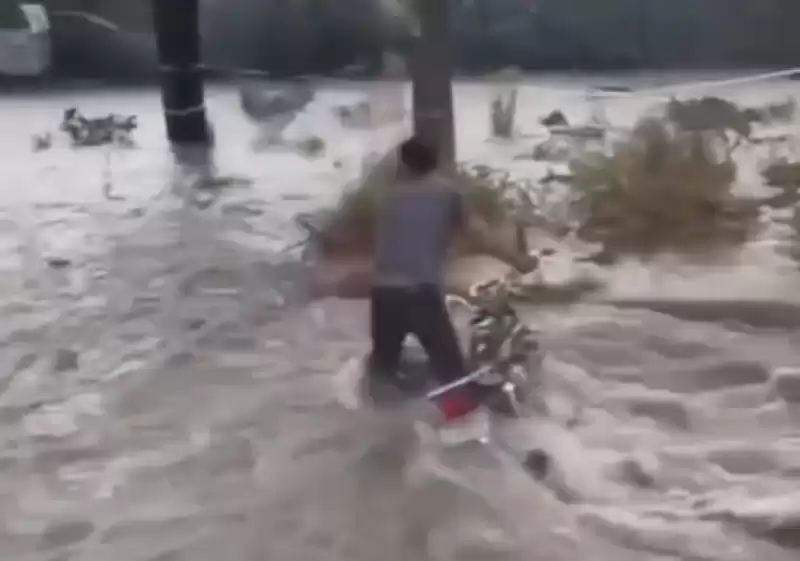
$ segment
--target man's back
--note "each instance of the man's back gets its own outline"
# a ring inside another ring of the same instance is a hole
[[[378,284],[409,286],[424,284],[441,285],[448,246],[453,229],[460,217],[461,201],[459,193],[449,185],[445,179],[432,174],[388,189],[381,199],[377,215],[376,269]]]

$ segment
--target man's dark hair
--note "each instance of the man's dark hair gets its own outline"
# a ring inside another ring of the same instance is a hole
[[[431,173],[437,169],[438,165],[438,155],[436,149],[430,146],[416,137],[412,137],[401,144],[399,152],[399,158],[403,165],[416,175],[425,175]]]

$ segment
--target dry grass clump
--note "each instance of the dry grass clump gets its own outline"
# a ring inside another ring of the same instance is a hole
[[[587,239],[603,242],[614,250],[641,251],[670,248],[674,249],[714,241],[742,240],[756,215],[756,209],[737,200],[730,192],[736,176],[736,165],[729,155],[716,155],[711,139],[700,133],[674,132],[666,122],[656,119],[646,119],[639,122],[627,140],[616,147],[610,155],[596,154],[571,164],[583,221],[578,233]]]

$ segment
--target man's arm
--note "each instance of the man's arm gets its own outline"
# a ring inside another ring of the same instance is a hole
[[[469,242],[480,252],[491,256],[523,272],[533,271],[538,265],[538,259],[521,251],[510,242],[502,239],[492,229],[487,222],[470,209],[465,196],[461,193],[457,193],[457,198],[455,216],[455,222],[459,233],[465,236]]]

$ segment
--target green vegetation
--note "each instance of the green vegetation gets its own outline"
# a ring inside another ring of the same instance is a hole
[[[584,219],[579,230],[582,237],[601,242],[618,251],[648,251],[666,248],[678,249],[710,243],[740,241],[744,239],[756,216],[757,208],[732,196],[731,188],[736,177],[736,165],[729,155],[718,157],[707,137],[699,133],[674,134],[663,120],[645,119],[638,123],[627,141],[617,146],[610,155],[598,154],[572,162],[573,184],[578,193]]]

